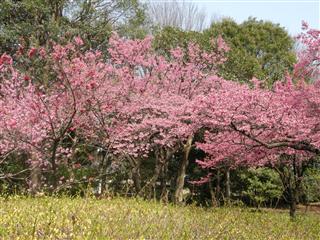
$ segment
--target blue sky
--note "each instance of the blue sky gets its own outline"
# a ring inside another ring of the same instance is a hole
[[[291,35],[295,35],[299,33],[301,29],[301,21],[304,20],[308,22],[311,27],[320,29],[320,0],[184,0],[187,2],[195,2],[201,10],[202,7],[206,12],[210,21],[212,15],[214,17],[230,17],[240,23],[245,20],[250,16],[255,17],[260,20],[270,20],[273,22],[277,23],[286,28]],[[151,0],[154,1],[171,1],[169,0]]]
[[[245,20],[250,16],[257,17],[257,19],[268,20],[277,23],[286,28],[291,35],[295,35],[299,33],[301,29],[301,21],[304,20],[308,22],[311,27],[320,29],[320,0],[247,0],[193,0],[201,8],[203,8],[209,16],[218,17],[226,16],[231,17],[240,23]]]

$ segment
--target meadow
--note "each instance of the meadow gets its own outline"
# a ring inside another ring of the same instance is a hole
[[[257,210],[248,208],[238,207],[203,208],[195,206],[183,206],[165,205],[158,202],[137,199],[115,198],[109,199],[54,197],[35,197],[14,197],[0,198],[0,239],[280,239],[320,239],[320,216],[316,213],[307,213],[299,212],[296,218],[293,222],[286,211]]]

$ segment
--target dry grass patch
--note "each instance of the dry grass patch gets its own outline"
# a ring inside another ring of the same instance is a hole
[[[0,239],[300,239],[320,239],[320,216],[316,214],[300,214],[295,221],[290,221],[288,213],[263,211],[258,212],[242,208],[219,208],[205,209],[193,206],[181,207],[143,201],[138,199],[129,199],[117,198],[110,200],[105,199],[99,200],[92,198],[56,198],[48,197],[34,198],[14,197],[12,198],[0,198]]]

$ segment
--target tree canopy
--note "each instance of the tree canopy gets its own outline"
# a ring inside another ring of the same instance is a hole
[[[267,21],[259,21],[253,18],[251,18],[238,25],[234,20],[226,18],[213,23],[209,28],[204,30],[203,33],[191,31],[184,31],[180,29],[169,27],[165,28],[156,35],[155,43],[155,47],[160,50],[166,52],[171,48],[177,46],[185,47],[188,41],[192,41],[197,42],[203,49],[210,50],[210,45],[209,43],[211,38],[220,36],[224,39],[231,49],[228,53],[226,63],[220,69],[220,75],[226,79],[242,82],[249,82],[253,77],[257,77],[265,82],[266,86],[270,86],[276,81],[284,78],[286,71],[293,71],[293,66],[296,60],[295,53],[293,49],[294,41],[284,29],[278,25]]]
[[[140,27],[145,20],[145,15],[143,6],[136,0],[70,0],[59,0],[55,1],[45,0],[24,0],[20,1],[12,0],[5,0],[0,2],[0,51],[12,53],[18,49],[19,44],[24,44],[27,48],[31,45],[38,46],[42,46],[48,43],[48,41],[66,41],[71,39],[75,36],[80,35],[87,40],[88,47],[94,48],[105,47],[111,32],[115,30],[127,36],[143,36],[144,32]]]

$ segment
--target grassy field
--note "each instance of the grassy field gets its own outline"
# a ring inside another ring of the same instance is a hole
[[[181,207],[161,204],[134,199],[117,198],[110,200],[105,199],[101,200],[90,198],[83,199],[57,198],[44,197],[38,198],[29,198],[16,197],[12,198],[0,198],[0,239],[256,239],[320,239],[320,215],[314,214],[299,214],[295,221],[290,221],[287,212],[263,211],[259,212],[248,209],[231,207],[204,209],[193,206]]]

